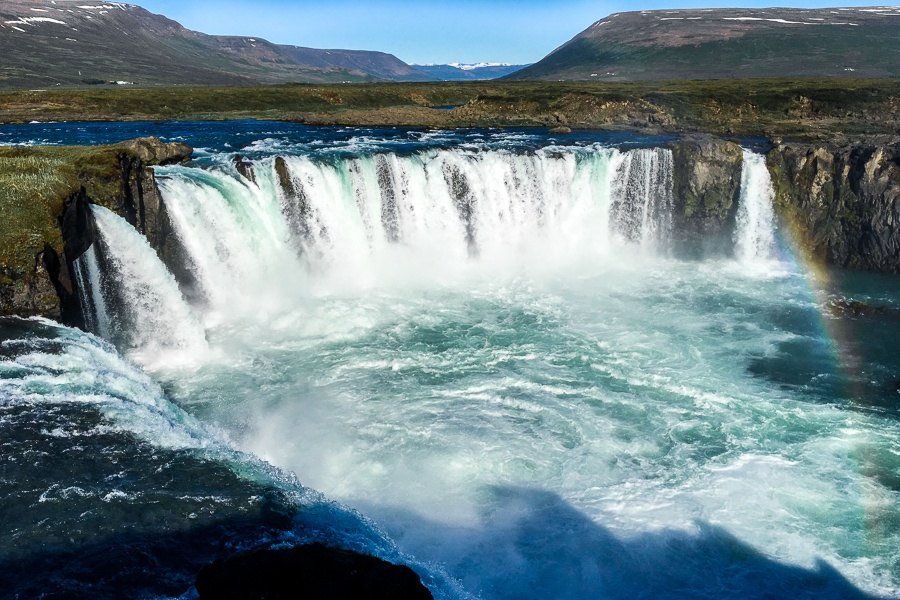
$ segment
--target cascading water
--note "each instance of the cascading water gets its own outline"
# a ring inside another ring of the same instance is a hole
[[[492,133],[428,133],[452,137],[420,149],[424,135],[382,144],[371,132],[335,131],[351,150],[320,152],[320,129],[303,145],[263,139],[252,143],[254,178],[245,178],[230,168],[231,146],[205,159],[207,169],[177,165],[160,169],[160,187],[179,245],[181,291],[151,250],[124,222],[98,209],[100,265],[127,288],[103,292],[114,340],[125,325],[141,332],[120,347],[150,369],[180,409],[232,443],[371,518],[400,548],[394,554],[354,520],[325,509],[313,514],[346,525],[330,542],[400,558],[411,556],[454,577],[459,586],[430,584],[438,597],[499,599],[560,598],[859,598],[900,593],[897,470],[900,427],[891,409],[867,410],[849,390],[805,278],[787,265],[760,274],[747,265],[767,264],[775,255],[770,186],[761,156],[746,152],[732,260],[679,261],[666,251],[673,221],[672,154],[663,148],[615,149],[590,145],[507,147],[513,142],[491,143]],[[173,327],[212,348],[188,369],[136,353],[155,335],[169,347]],[[872,327],[872,370],[861,381],[874,405],[883,398],[870,380],[890,381],[896,346],[888,328]],[[30,354],[0,372],[40,394],[49,388]],[[96,287],[86,256],[79,260],[81,279]],[[150,305],[170,322],[153,322]]]
[[[88,329],[105,339],[112,339],[112,329],[109,314],[103,294],[102,274],[98,261],[96,244],[92,244],[83,254],[75,260],[75,274],[81,307]]]
[[[257,185],[217,172],[190,172],[190,177],[173,177],[159,182],[173,227],[184,250],[185,267],[191,271],[206,305],[199,316],[208,324],[219,322],[230,315],[263,314],[270,310],[277,310],[284,299],[291,304],[302,288],[302,269],[297,254],[288,243],[291,233],[281,214],[271,172],[261,168]]]
[[[104,253],[105,264],[109,270],[107,277],[116,283],[91,288],[92,297],[107,294],[114,297],[95,303],[114,316],[105,318],[111,339],[124,348],[150,355],[167,350],[176,350],[192,354],[206,347],[205,334],[182,295],[173,276],[160,261],[146,239],[125,221],[107,209],[94,205],[92,209]],[[99,283],[89,278],[92,284]]]
[[[738,260],[745,263],[764,261],[773,258],[775,250],[774,219],[773,203],[774,193],[770,176],[763,156],[745,149],[743,153],[743,161],[740,194],[735,235],[735,253]]]
[[[612,206],[616,233],[626,240],[648,245],[665,242],[670,232],[671,220],[673,175],[671,152],[663,149],[649,149],[625,153],[616,169],[616,177],[612,183],[614,202]]]
[[[383,280],[455,276],[475,263],[500,268],[569,261],[573,256],[600,256],[627,242],[652,247],[666,234],[671,218],[671,152],[661,149],[643,149],[621,152],[612,149],[541,151],[531,154],[442,150],[410,155],[380,154],[325,159],[291,156],[257,162],[255,184],[224,171],[180,171],[160,181],[175,231],[186,250],[186,262],[209,305],[202,317],[211,324],[224,312],[257,313],[291,306],[307,285],[302,281],[304,269],[317,276],[336,275],[341,281],[369,287]]]

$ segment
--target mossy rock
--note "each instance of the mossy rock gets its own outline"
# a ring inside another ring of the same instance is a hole
[[[24,285],[26,289],[42,290],[41,306],[46,305],[47,286],[37,280],[39,270],[39,257],[48,249],[58,257],[63,257],[65,248],[60,222],[67,200],[76,196],[83,187],[90,201],[120,212],[134,180],[142,175],[144,166],[190,159],[191,149],[183,144],[164,144],[153,137],[114,145],[99,146],[17,147],[0,147],[0,271],[3,275],[0,286]],[[8,290],[4,297],[13,305],[21,302],[22,294]],[[8,314],[16,312],[16,306],[6,306],[6,299],[2,311]],[[36,314],[45,314],[44,309],[36,309]]]

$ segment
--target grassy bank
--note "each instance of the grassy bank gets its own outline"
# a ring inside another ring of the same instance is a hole
[[[104,88],[0,93],[0,123],[61,120],[216,120],[249,119],[289,120],[315,124],[441,127],[545,126],[566,125],[573,128],[628,129],[665,132],[703,131],[718,134],[787,136],[815,138],[861,134],[897,134],[900,129],[900,80],[807,79],[803,80],[752,79],[734,80],[604,83],[584,82],[476,82],[397,83],[234,87]]]
[[[62,212],[64,200],[79,190],[85,170],[95,170],[97,165],[116,165],[114,151],[108,148],[72,147],[41,147],[27,148],[8,147],[0,149],[0,213],[3,217],[0,221],[0,275],[20,276],[34,269],[36,253],[48,245],[62,253],[62,238],[58,221]]]
[[[134,141],[113,145],[88,146],[0,147],[0,264],[0,285],[33,272],[37,255],[48,246],[61,256],[63,244],[60,222],[66,200],[84,188],[91,202],[116,210],[122,205],[126,187],[134,185],[144,165],[152,165],[168,159],[181,160],[176,151],[156,140],[140,142]],[[154,149],[158,154],[142,154],[142,148]]]

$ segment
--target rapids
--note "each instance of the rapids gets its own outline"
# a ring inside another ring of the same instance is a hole
[[[157,169],[161,189],[181,250],[182,263],[168,270],[141,237],[111,212],[94,209],[101,237],[97,253],[79,258],[78,275],[89,324],[144,370],[127,371],[144,389],[117,396],[120,383],[85,401],[142,443],[164,447],[159,426],[149,427],[103,398],[152,398],[153,411],[189,433],[191,456],[227,465],[239,480],[277,489],[302,514],[319,515],[279,536],[312,537],[335,522],[327,540],[410,563],[441,598],[837,598],[899,595],[900,424],[896,410],[897,320],[852,318],[829,310],[828,303],[847,294],[881,305],[900,306],[900,287],[890,278],[838,275],[826,286],[812,280],[777,230],[764,158],[748,143],[731,252],[686,261],[672,250],[672,153],[656,144],[484,132],[386,134],[341,130],[328,142],[296,135],[248,137],[202,151],[199,164]],[[64,352],[17,351],[0,373],[4,399],[24,395],[16,381],[28,382],[27,398],[39,399],[91,371],[123,370],[111,346],[63,328]],[[255,182],[237,173],[230,162],[235,147],[252,159]]]

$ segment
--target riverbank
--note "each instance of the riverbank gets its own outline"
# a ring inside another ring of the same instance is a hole
[[[255,86],[251,87],[195,87],[101,88],[0,92],[0,123],[43,121],[242,120],[283,120],[318,125],[373,126],[406,126],[439,128],[498,127],[565,127],[585,129],[630,130],[648,133],[709,133],[721,135],[772,136],[817,140],[900,132],[900,80],[807,79],[803,80],[730,80],[606,83],[580,82],[462,82]]]

